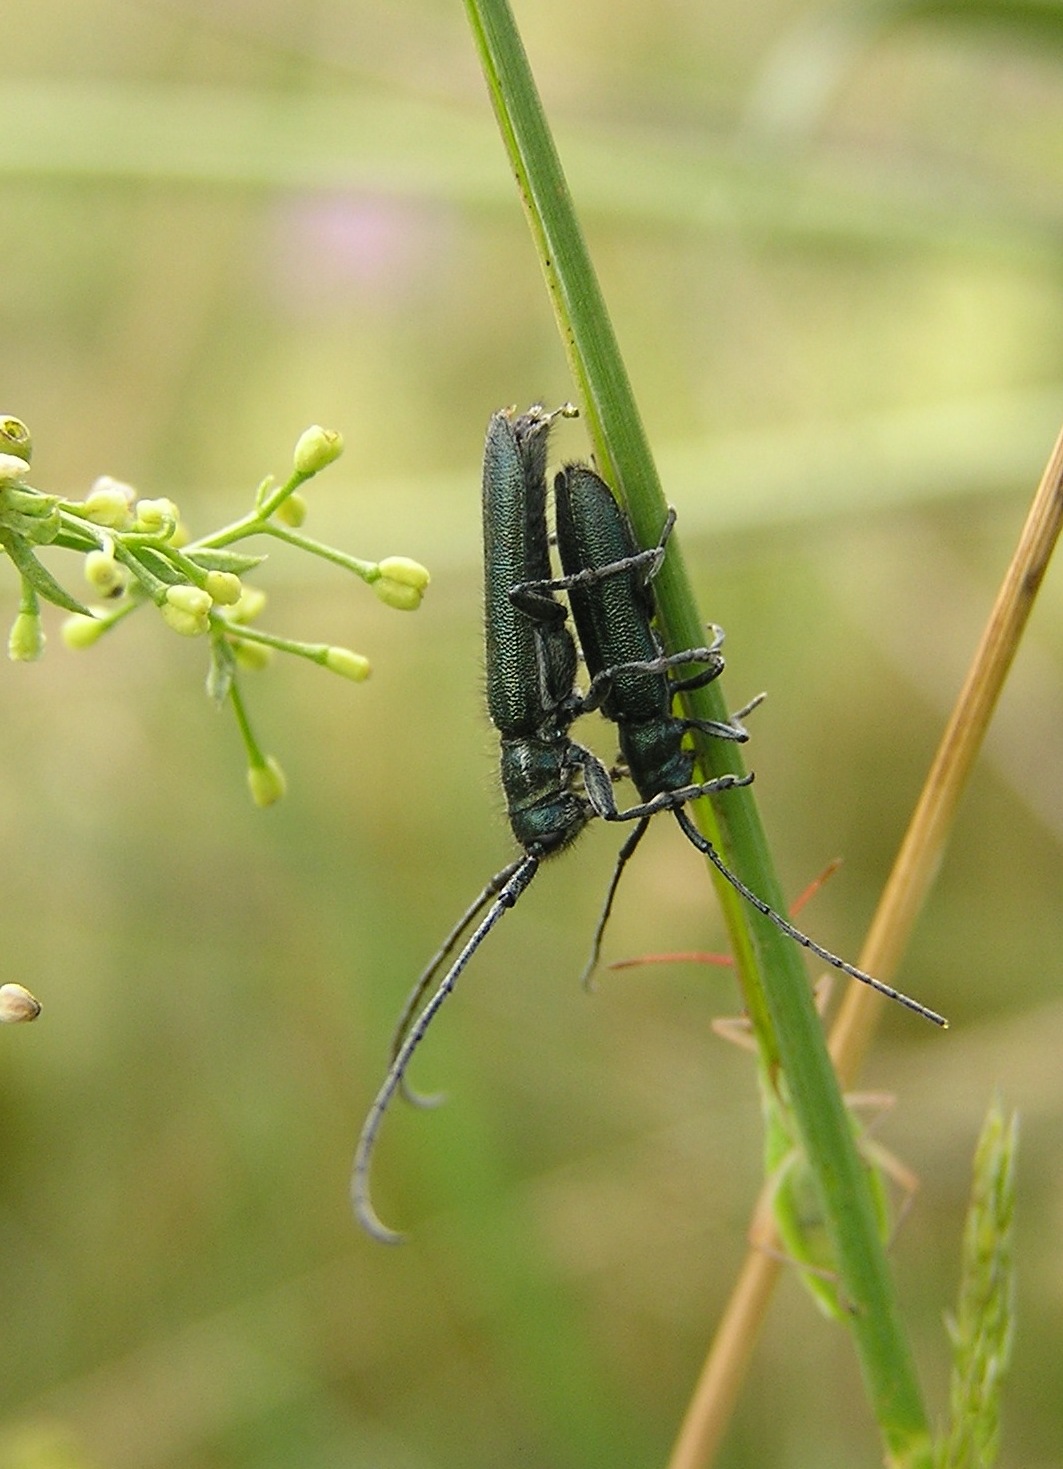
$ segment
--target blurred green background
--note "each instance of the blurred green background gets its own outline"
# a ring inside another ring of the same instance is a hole
[[[591,997],[575,983],[619,840],[600,828],[538,882],[477,958],[418,1059],[416,1083],[450,1091],[439,1113],[391,1115],[376,1162],[378,1205],[412,1240],[388,1251],[356,1232],[346,1197],[351,1152],[407,988],[454,918],[510,852],[480,688],[478,494],[481,435],[491,411],[572,391],[459,4],[11,1],[0,104],[2,407],[32,426],[37,486],[78,497],[105,471],[175,501],[200,533],[238,514],[311,421],[342,429],[348,452],[311,490],[310,532],[368,558],[403,552],[430,566],[434,582],[417,616],[398,615],[343,575],[276,549],[262,575],[274,630],[353,646],[374,661],[364,688],[287,661],[245,687],[261,738],[289,774],[288,800],[266,813],[250,806],[235,726],[203,698],[204,650],[145,614],[78,656],[52,635],[42,664],[1,664],[4,973],[44,1001],[40,1023],[0,1032],[0,1341],[3,1351],[0,1469],[564,1469],[663,1463],[738,1262],[759,1174],[759,1114],[751,1061],[709,1031],[737,1002],[726,970],[685,967],[607,973]],[[802,920],[818,939],[853,957],[1063,414],[1063,7],[877,7],[840,26],[826,8],[772,0],[749,11],[686,0],[641,7],[553,2],[517,9],[707,616],[727,627],[729,704],[767,688],[747,755],[784,881],[795,893],[836,853],[846,864]],[[1063,1463],[1061,1095],[1063,905],[1063,588],[1052,571],[900,984],[953,1019],[946,1037],[893,1010],[865,1081],[898,1097],[878,1134],[923,1180],[893,1254],[928,1396],[944,1412],[946,1335],[973,1144],[993,1087],[1023,1115],[1019,1208],[1020,1319],[1001,1463],[1031,1469]],[[848,1340],[785,1278],[721,1463],[737,1466],[875,1466],[880,1456]],[[722,943],[708,882],[673,823],[661,823],[627,875],[607,944],[609,957]],[[587,452],[578,422],[557,429],[557,457]],[[49,562],[76,590],[76,559]]]

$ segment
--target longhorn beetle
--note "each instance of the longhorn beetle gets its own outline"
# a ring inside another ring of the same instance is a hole
[[[604,715],[616,723],[622,759],[644,804],[622,813],[622,818],[639,820],[620,852],[595,934],[586,976],[597,964],[602,936],[621,875],[657,811],[670,809],[687,839],[703,854],[740,895],[782,931],[826,963],[943,1027],[945,1018],[829,952],[787,921],[741,881],[696,827],[685,807],[698,787],[691,787],[695,756],[684,740],[687,730],[705,726],[672,714],[674,694],[705,679],[674,680],[668,675],[686,655],[664,655],[653,621],[655,610],[652,581],[660,567],[676,513],[670,509],[657,547],[640,551],[627,517],[602,479],[587,466],[572,463],[558,474],[555,481],[557,541],[565,576],[514,590],[510,597],[518,605],[530,595],[567,590],[592,689]],[[615,809],[600,812],[607,819],[618,819]]]
[[[494,876],[458,922],[411,991],[395,1033],[389,1069],[366,1118],[356,1150],[351,1187],[353,1205],[360,1223],[381,1242],[397,1242],[401,1237],[382,1224],[371,1203],[368,1171],[379,1126],[413,1055],[439,1008],[485,937],[532,882],[542,860],[570,846],[594,814],[613,820],[635,819],[699,795],[744,783],[732,774],[694,786],[674,782],[662,798],[625,813],[617,810],[609,773],[595,756],[569,738],[571,723],[616,687],[613,669],[583,696],[574,688],[578,657],[563,604],[555,597],[550,578],[545,475],[548,433],[555,416],[576,414],[568,404],[553,415],[536,406],[517,418],[504,410],[492,416],[487,433],[483,471],[484,589],[487,701],[489,714],[501,738],[500,776],[512,832],[523,853]],[[717,676],[724,665],[715,646],[689,651],[664,664],[702,662],[708,666],[694,680],[701,683]],[[425,1000],[436,974],[472,922],[486,908],[486,912],[429,998]],[[714,733],[732,739],[746,738],[741,726],[711,725]]]

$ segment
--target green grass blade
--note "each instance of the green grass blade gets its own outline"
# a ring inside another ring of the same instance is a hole
[[[766,1070],[794,1112],[820,1191],[870,1400],[893,1465],[928,1464],[930,1442],[927,1420],[876,1225],[873,1204],[826,1048],[799,950],[720,880],[717,884]],[[538,251],[601,471],[620,493],[642,544],[656,541],[667,507],[617,344],[513,18],[504,0],[465,0],[494,108]],[[783,902],[752,797],[743,789],[698,812],[707,834],[750,886],[778,910]],[[703,639],[703,626],[674,536],[656,585],[663,635],[670,648],[697,646]],[[703,751],[702,769],[710,775],[742,771],[735,747],[719,740]],[[691,696],[691,709],[699,718],[720,719],[727,715],[717,681]]]

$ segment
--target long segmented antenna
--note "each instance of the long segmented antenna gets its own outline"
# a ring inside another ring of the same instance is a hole
[[[407,1023],[405,1036],[365,1119],[356,1150],[351,1183],[351,1197],[354,1210],[361,1225],[381,1243],[396,1244],[402,1242],[404,1236],[385,1225],[376,1213],[371,1200],[369,1174],[376,1137],[390,1102],[401,1085],[410,1061],[435,1016],[471,958],[487,935],[507,910],[511,909],[533,879],[542,859],[530,854],[520,859],[485,916],[467,941],[434,993],[413,1021]]]
[[[742,882],[725,864],[710,841],[697,829],[686,810],[677,805],[673,813],[681,829],[692,844],[703,854],[738,893],[781,931],[835,969],[848,975],[942,1028],[949,1028],[946,1018],[903,993],[828,951],[791,924]]]
[[[593,976],[599,964],[602,943],[623,871],[648,829],[652,818],[644,815],[639,821],[632,833],[627,837],[618,854],[614,869],[593,937],[590,952],[581,975],[581,984],[586,991],[594,989]]]
[[[436,974],[470,924],[494,896],[498,895],[525,859],[517,858],[495,874],[458,921],[419,977],[407,998],[393,1032],[389,1054],[389,1065],[395,1063],[415,1015]],[[402,1080],[400,1089],[405,1100],[417,1107],[431,1109],[441,1104],[445,1094],[422,1094],[415,1091]]]

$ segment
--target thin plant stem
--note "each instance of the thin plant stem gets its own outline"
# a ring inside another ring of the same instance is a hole
[[[750,909],[720,878],[716,883],[764,1070],[792,1110],[816,1183],[837,1261],[868,1396],[891,1465],[929,1463],[929,1426],[879,1234],[869,1185],[828,1053],[799,950],[764,917]],[[506,0],[464,0],[501,132],[528,219],[601,471],[625,504],[641,544],[655,544],[666,514],[666,504],[611,325],[517,30]],[[726,861],[777,912],[784,905],[756,808],[748,789],[697,804],[698,824]],[[674,536],[655,584],[662,634],[668,651],[700,645],[704,628]],[[703,740],[699,752],[701,775],[744,774],[733,742]],[[688,696],[690,714],[704,721],[727,718],[718,680]]]
[[[265,767],[267,761],[253,733],[242,696],[234,678],[229,690],[229,696],[234,712],[239,730],[247,752],[250,766],[258,768]]]
[[[377,563],[353,556],[329,545],[272,522],[264,522],[255,528],[258,532],[272,536],[300,550],[317,556],[351,571],[365,581],[371,582],[378,577]]]
[[[895,973],[938,869],[959,803],[1063,524],[1063,431],[1054,446],[974,657],[940,742],[874,916],[858,963],[886,980]],[[709,1469],[726,1430],[781,1266],[778,1257],[768,1252],[779,1240],[769,1236],[764,1247],[751,1248],[740,1272],[687,1411],[668,1469]],[[852,983],[848,989],[831,1030],[829,1048],[843,1088],[854,1084],[881,1011],[881,999],[862,985]],[[763,1219],[767,1193],[758,1202],[755,1220]]]

